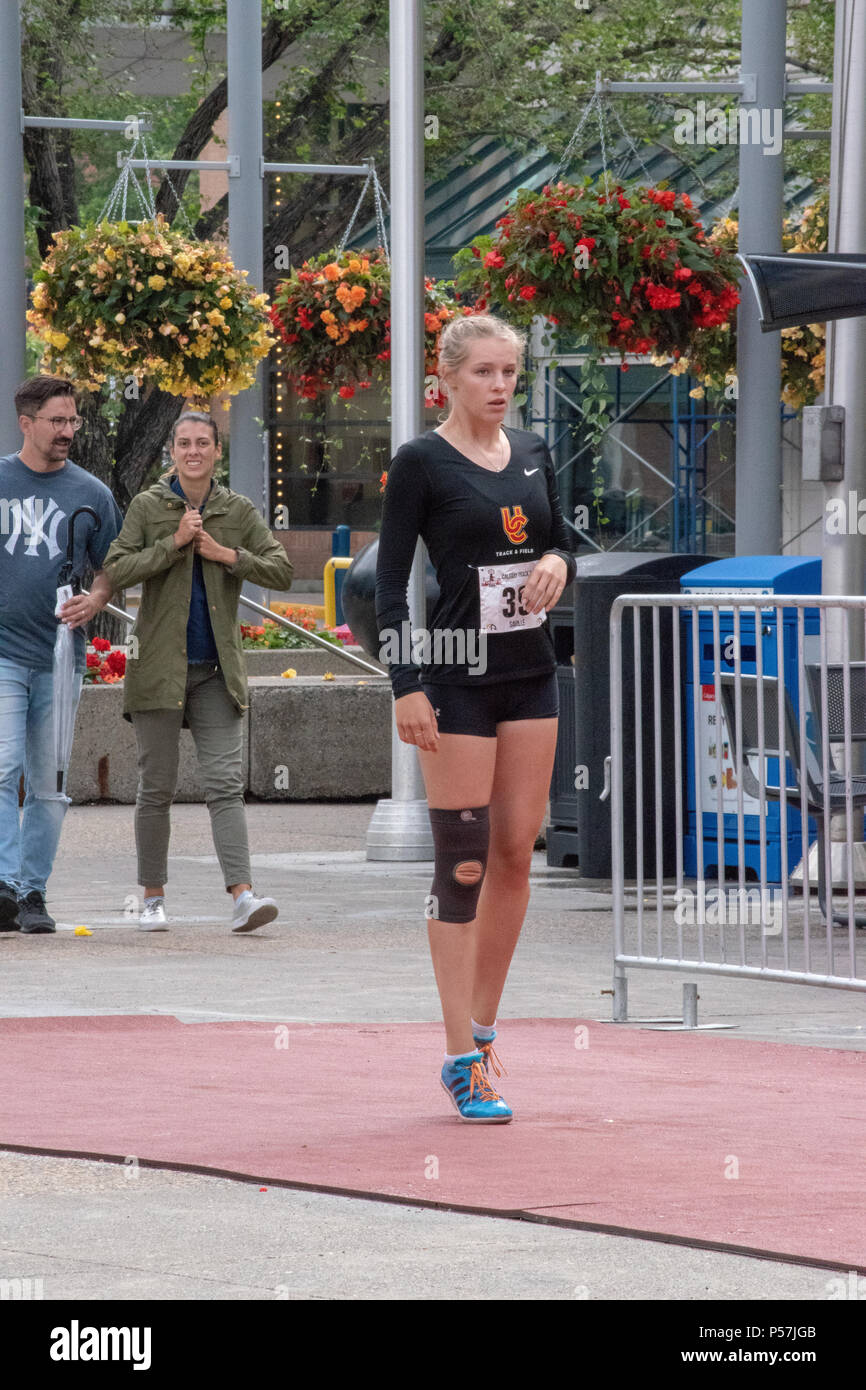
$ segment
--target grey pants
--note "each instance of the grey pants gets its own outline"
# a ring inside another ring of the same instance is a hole
[[[139,780],[135,816],[135,832],[138,860],[138,881],[141,886],[165,885],[168,877],[167,859],[170,830],[170,809],[177,782],[180,731],[185,714],[194,740],[211,823],[213,839],[226,886],[252,882],[243,794],[242,751],[243,718],[229,697],[220,667],[208,663],[189,666],[184,708],[135,712],[131,715],[137,740]]]

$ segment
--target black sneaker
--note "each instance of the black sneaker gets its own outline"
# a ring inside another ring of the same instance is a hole
[[[43,895],[36,890],[32,890],[18,900],[18,914],[21,932],[25,934],[44,934],[56,932],[56,922],[48,914],[46,910]]]
[[[0,880],[0,931],[20,931],[20,923],[18,919],[19,906],[17,892],[5,881]]]

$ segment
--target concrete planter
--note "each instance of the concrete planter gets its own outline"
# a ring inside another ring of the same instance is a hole
[[[293,680],[261,679],[250,683],[250,714],[253,737],[250,747],[249,792],[257,798],[279,800],[343,799],[389,794],[391,774],[391,690],[388,681],[371,678],[369,684],[362,684],[354,677],[339,677],[330,683],[314,677],[299,677]]]
[[[321,675],[330,670],[336,675],[349,675],[355,672],[360,678],[364,674],[361,668],[352,666],[349,662],[337,655],[339,648],[335,648],[334,653],[328,652],[323,648],[313,647],[305,649],[245,649],[245,660],[249,677],[280,676],[283,670],[290,668],[296,669],[298,676]],[[366,660],[365,652],[359,647],[349,647],[344,649]]]
[[[123,685],[119,683],[111,686],[88,685],[84,687],[77,714],[74,740],[68,780],[68,793],[74,803],[108,800],[128,804],[135,802],[138,781],[136,740],[132,724],[123,718]],[[176,801],[199,802],[204,800],[204,792],[198,777],[195,747],[190,730],[181,730]],[[244,769],[248,779],[249,753],[249,712],[244,714]]]
[[[325,682],[315,674],[288,680],[278,676],[250,678],[250,707],[244,716],[244,761],[247,791],[253,796],[271,800],[341,799],[389,794],[391,772],[391,694],[388,680],[358,675]],[[123,687],[119,685],[84,687],[79,707],[67,786],[73,803],[106,800],[133,805],[137,787],[137,749],[133,726],[122,717]],[[204,801],[191,732],[181,731],[177,801]]]

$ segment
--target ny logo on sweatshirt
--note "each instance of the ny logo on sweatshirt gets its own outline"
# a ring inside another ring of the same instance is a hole
[[[0,498],[0,535],[9,536],[4,548],[11,556],[15,553],[19,538],[23,539],[24,545],[22,553],[27,556],[38,556],[41,543],[45,543],[49,560],[60,554],[60,547],[57,543],[57,530],[67,514],[51,499],[33,497],[22,499]]]

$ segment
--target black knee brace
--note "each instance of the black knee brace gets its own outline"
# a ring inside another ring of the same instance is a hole
[[[429,812],[434,844],[435,857],[434,880],[431,888],[432,910],[426,915],[450,923],[467,923],[474,919],[487,863],[489,839],[489,807],[458,810],[430,808]]]

